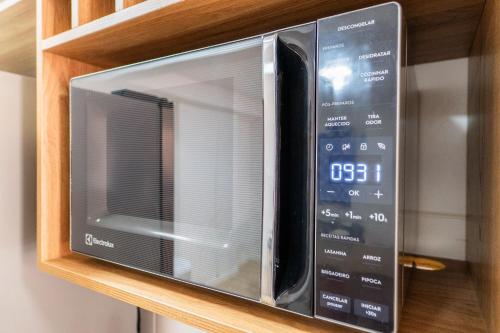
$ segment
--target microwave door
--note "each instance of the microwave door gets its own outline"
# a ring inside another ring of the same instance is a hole
[[[71,196],[72,250],[135,268],[189,282],[254,300],[260,299],[263,180],[262,38],[258,37],[74,79],[71,83]],[[87,234],[99,241],[94,246],[84,243]],[[114,244],[108,247],[99,244]]]

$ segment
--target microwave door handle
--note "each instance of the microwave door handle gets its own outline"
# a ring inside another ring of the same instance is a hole
[[[278,152],[279,125],[277,109],[277,34],[263,36],[262,58],[263,82],[263,89],[264,145],[263,212],[262,245],[261,278],[261,302],[268,305],[276,306],[275,293],[275,257],[276,245],[278,194]]]
[[[264,36],[263,41],[264,136],[264,160],[263,219],[261,299],[263,303],[286,309],[291,309],[306,315],[312,315],[313,282],[314,196],[315,145],[314,140],[315,116],[315,85],[316,27],[313,23],[288,29]]]

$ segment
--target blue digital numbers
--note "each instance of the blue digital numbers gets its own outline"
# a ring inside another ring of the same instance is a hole
[[[354,176],[355,170],[354,172],[355,168],[354,164],[349,163],[345,163],[343,166],[344,176],[346,178],[344,178],[346,182],[353,182],[355,178]]]
[[[343,163],[332,163],[330,168],[331,170],[331,180],[334,182],[341,182],[342,180],[343,171],[342,170]]]
[[[367,180],[367,165],[364,163],[357,163],[357,165],[356,172],[358,177],[356,179],[357,182],[362,183],[366,182]]]
[[[372,173],[368,164],[364,163],[340,162],[334,162],[330,164],[330,179],[332,182],[339,183],[345,182],[346,183],[366,183],[370,178],[370,172],[372,175],[374,183],[380,183],[381,179],[382,169],[380,164],[376,164],[372,167]]]

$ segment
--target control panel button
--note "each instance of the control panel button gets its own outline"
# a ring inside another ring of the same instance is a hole
[[[365,126],[369,128],[382,128],[384,124],[384,122],[382,116],[378,113],[373,111],[372,113],[368,113],[364,122]]]
[[[352,210],[348,210],[343,214],[345,218],[345,219],[355,221],[362,221],[363,219],[363,217],[359,214]]]
[[[360,277],[360,282],[362,286],[371,287],[371,288],[380,289],[384,286],[384,278],[376,275],[370,274],[361,274]]]
[[[381,200],[379,199],[384,196],[384,193],[379,190],[381,189],[377,189],[377,191],[373,193],[370,194],[374,195],[377,199]]]
[[[330,208],[327,208],[320,210],[321,217],[322,216],[329,219],[338,219],[341,215],[341,213],[340,212]]]
[[[322,291],[320,293],[320,305],[325,308],[336,311],[340,311],[346,313],[351,313],[351,298],[349,297]]]
[[[352,122],[349,116],[348,115],[338,114],[329,114],[323,122],[323,125],[325,129],[332,129],[330,130],[342,129],[347,128],[351,126]]]
[[[394,255],[393,249],[388,247],[362,246],[364,247],[357,248],[356,251],[351,250],[350,254],[355,256],[355,260],[362,265],[358,267],[358,271],[362,274],[375,274],[386,277],[390,276],[390,270],[394,269],[392,265],[393,261]]]
[[[375,265],[382,265],[384,262],[383,256],[379,255],[376,255],[368,253],[363,253],[361,257],[361,260],[365,263]]]
[[[348,257],[349,255],[349,251],[335,247],[327,247],[323,248],[323,254],[329,258],[334,259],[344,259]]]
[[[378,223],[388,223],[389,221],[387,215],[382,212],[378,211],[373,211],[375,212],[371,212],[368,216],[368,219],[373,222]]]
[[[350,273],[342,272],[342,271],[327,267],[324,267],[320,269],[320,274],[325,278],[331,279],[343,282],[347,281],[351,279],[351,275]]]
[[[385,323],[389,321],[389,307],[385,305],[380,304],[362,300],[354,299],[354,313],[358,316],[375,320],[380,322]]]

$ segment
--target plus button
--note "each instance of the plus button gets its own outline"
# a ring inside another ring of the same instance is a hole
[[[384,195],[381,191],[380,193],[380,190],[377,190],[377,192],[373,193],[376,197],[377,195],[377,199],[381,199],[379,198]]]

